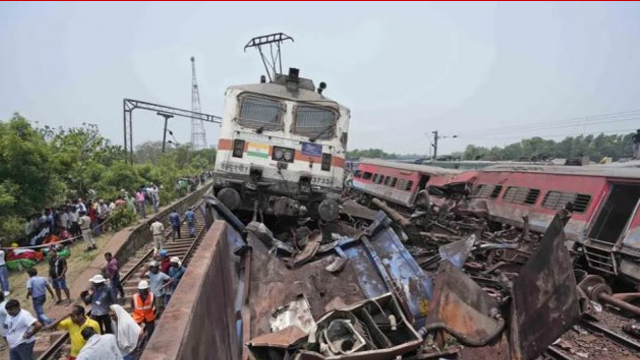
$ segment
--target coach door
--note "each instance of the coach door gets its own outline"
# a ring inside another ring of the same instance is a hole
[[[640,199],[640,185],[636,184],[612,184],[607,199],[598,214],[596,220],[589,233],[589,238],[597,241],[613,245],[618,241],[628,227],[638,206],[638,202]]]

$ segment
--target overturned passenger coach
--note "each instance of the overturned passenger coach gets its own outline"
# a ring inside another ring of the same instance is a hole
[[[589,166],[497,165],[477,171],[472,178],[473,188],[472,203],[483,202],[486,206],[491,220],[518,226],[522,225],[522,217],[527,215],[532,230],[541,232],[548,227],[555,213],[569,204],[573,214],[565,229],[569,246],[585,261],[589,268],[606,274],[619,275],[635,281],[640,280],[640,216],[638,209],[640,202],[640,169],[633,167],[620,167],[601,165]]]

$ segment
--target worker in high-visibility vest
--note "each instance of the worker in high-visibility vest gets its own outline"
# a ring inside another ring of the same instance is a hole
[[[144,280],[141,280],[138,285],[138,293],[134,294],[132,298],[132,307],[133,311],[132,316],[135,322],[142,326],[144,323],[144,330],[147,337],[151,336],[155,327],[155,320],[156,316],[155,314],[154,295],[149,291],[150,287],[148,281]]]

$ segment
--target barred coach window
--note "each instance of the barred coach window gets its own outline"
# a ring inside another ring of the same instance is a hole
[[[239,124],[244,126],[266,130],[276,131],[283,129],[282,116],[284,108],[282,104],[277,101],[261,98],[248,96],[242,98],[242,102],[240,114],[238,121]]]
[[[301,135],[319,139],[329,139],[333,138],[335,131],[335,127],[336,115],[334,111],[324,108],[305,106],[298,106],[296,109],[296,114],[292,132]]]

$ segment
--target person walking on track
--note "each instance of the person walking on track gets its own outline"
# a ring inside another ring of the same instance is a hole
[[[34,310],[39,321],[46,326],[54,322],[46,316],[44,312],[44,304],[46,301],[46,291],[48,291],[52,298],[54,298],[54,294],[53,290],[45,278],[37,275],[37,271],[34,267],[27,270],[29,277],[26,285],[27,289],[27,299],[31,296]]]
[[[12,360],[34,360],[34,354],[33,352],[35,341],[34,335],[42,328],[42,324],[27,311],[22,309],[18,300],[12,299],[7,302],[5,307],[8,315],[3,325],[6,330],[6,339],[9,346],[9,358]]]
[[[111,252],[104,253],[104,257],[107,263],[104,269],[105,278],[109,279],[113,293],[117,296],[118,292],[121,298],[125,298],[125,293],[120,280],[120,275],[119,273],[120,265],[117,259],[113,256]]]
[[[164,248],[164,230],[165,230],[164,226],[157,217],[154,222],[151,224],[150,229],[152,233],[154,244],[154,253],[156,254]]]
[[[138,293],[134,294],[131,300],[131,308],[133,309],[132,316],[133,320],[140,326],[144,325],[144,331],[146,338],[149,338],[155,329],[155,320],[156,316],[155,305],[155,297],[150,291],[150,286],[148,280],[141,280],[138,284]]]
[[[171,213],[169,214],[168,219],[172,229],[172,238],[173,240],[181,238],[180,237],[180,227],[181,223],[180,216],[176,209],[173,209]]]
[[[107,334],[99,335],[93,328],[89,327],[82,330],[81,334],[86,341],[85,345],[80,352],[76,360],[124,360],[118,348],[116,337],[112,334]]]
[[[110,307],[109,314],[112,320],[114,331],[119,349],[122,355],[124,360],[135,360],[134,352],[136,349],[143,335],[143,330],[126,310],[120,305],[115,304]]]
[[[196,236],[195,227],[195,214],[193,210],[193,207],[191,207],[187,209],[184,214],[184,218],[187,223],[188,228],[190,236],[190,237],[194,237]]]
[[[154,260],[149,262],[148,269],[145,275],[149,280],[150,288],[154,296],[155,300],[156,313],[156,317],[160,317],[165,305],[164,300],[165,290],[172,282],[171,278],[166,274],[160,271],[158,262]]]
[[[74,305],[69,317],[65,318],[58,323],[57,328],[59,330],[67,331],[69,335],[71,346],[69,360],[75,360],[81,350],[86,345],[86,340],[81,336],[81,331],[88,327],[90,327],[94,329],[96,333],[101,333],[99,324],[95,320],[91,319],[86,315],[84,307],[78,305]]]
[[[102,275],[98,274],[91,278],[92,288],[91,290],[86,290],[81,293],[81,297],[85,304],[92,304],[91,317],[99,323],[103,333],[113,333],[110,318],[108,314],[109,307],[116,302],[116,297],[110,286],[106,285],[107,281]]]

